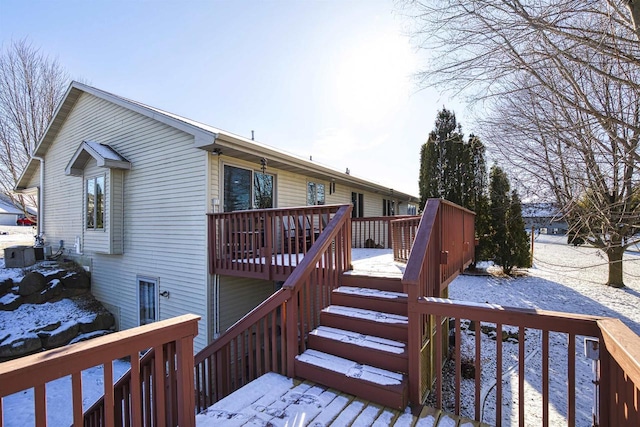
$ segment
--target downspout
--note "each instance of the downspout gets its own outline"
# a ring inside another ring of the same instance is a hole
[[[44,224],[44,193],[43,189],[44,185],[44,173],[45,161],[43,157],[36,156],[32,156],[32,158],[40,162],[40,182],[38,194],[38,214],[37,231],[39,236],[42,236],[44,232],[43,228]]]

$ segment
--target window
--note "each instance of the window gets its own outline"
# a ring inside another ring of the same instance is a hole
[[[352,214],[352,218],[360,218],[364,217],[364,209],[363,194],[361,193],[352,192],[352,197],[351,195],[353,207]]]
[[[407,208],[407,214],[410,215],[417,215],[417,209],[416,205],[412,204],[409,204]]]
[[[140,326],[152,323],[158,320],[158,279],[142,278],[138,278],[138,289],[139,311],[139,322]]]
[[[318,205],[325,205],[325,185],[320,183],[308,182],[307,185],[307,206]]]
[[[105,175],[89,178],[86,181],[86,193],[87,197],[86,202],[86,225],[87,229],[104,229],[105,196]]]
[[[258,172],[254,172],[254,208],[259,209],[273,208],[273,190],[274,176],[269,174]]]
[[[395,214],[395,201],[386,199],[383,199],[383,216],[394,216]]]
[[[268,174],[228,165],[224,165],[224,211],[227,212],[242,210],[272,208],[274,199],[274,175]]]

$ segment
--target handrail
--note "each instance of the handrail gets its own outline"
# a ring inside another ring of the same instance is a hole
[[[279,290],[232,326],[218,338],[197,354],[195,358],[196,407],[199,412],[266,371],[272,371],[293,376],[293,361],[301,348],[307,329],[316,323],[313,318],[319,315],[319,310],[330,304],[330,292],[338,283],[339,275],[351,265],[350,205],[341,205],[296,267]],[[315,276],[324,278],[323,283],[314,281]]]
[[[621,426],[640,426],[640,337],[631,330],[618,319],[605,318],[597,321],[600,332],[600,400],[599,404],[600,418],[600,425]]]
[[[394,261],[407,263],[414,242],[416,238],[417,230],[420,224],[421,216],[410,216],[399,219],[391,220],[391,244],[393,251]]]
[[[447,285],[472,262],[474,255],[474,213],[443,199],[428,199],[416,233],[402,281],[405,292],[408,296],[408,332],[409,400],[417,403],[422,401],[433,378],[432,366],[427,366],[427,361],[431,360],[433,349],[428,345],[435,329],[449,327],[445,324],[435,325],[432,319],[421,316],[415,307],[420,297],[447,297]]]
[[[552,423],[549,405],[553,404],[559,412],[566,415],[568,425],[576,425],[578,414],[576,406],[577,370],[577,341],[587,336],[600,343],[594,361],[599,365],[595,370],[599,375],[594,384],[599,388],[596,412],[600,416],[592,421],[598,426],[636,426],[640,421],[640,410],[637,399],[640,394],[640,338],[618,319],[578,314],[532,309],[508,307],[484,303],[473,303],[429,297],[419,299],[412,309],[423,318],[434,317],[436,325],[444,321],[453,325],[451,331],[437,327],[429,345],[435,349],[433,360],[435,367],[435,387],[431,390],[435,395],[435,407],[480,421],[500,423],[503,417],[503,397],[513,417],[518,417],[520,426],[527,424],[525,406],[525,383],[531,378],[525,378],[526,360],[525,349],[541,351],[542,367],[539,393],[541,397],[541,423],[546,426]],[[480,383],[483,360],[491,354],[496,359],[495,420],[481,419],[481,390]],[[518,384],[503,390],[503,361],[505,325],[513,336],[517,337],[517,350],[512,359]],[[566,377],[555,378],[562,373],[556,369],[552,374],[550,368],[555,352],[551,350],[550,332],[566,335],[569,344],[561,360],[566,364]],[[468,404],[462,405],[462,360],[472,360],[475,386],[464,388],[466,394],[475,389],[473,396],[465,395]],[[484,326],[492,326],[498,338],[489,349],[478,339]],[[448,379],[450,387],[444,388],[443,361],[449,357],[451,339],[454,343],[451,358],[453,377]],[[553,401],[555,393],[551,388],[554,382],[560,383],[568,394],[559,401]],[[474,336],[463,346],[463,338],[471,332]],[[525,344],[526,337],[535,337],[535,344]],[[445,394],[452,407],[443,407]],[[504,397],[503,393],[513,393],[512,397]]]
[[[83,370],[99,365],[104,365],[104,379],[105,397],[108,403],[106,407],[115,408],[111,411],[105,410],[102,414],[102,425],[114,425],[117,419],[135,425],[141,425],[145,416],[142,412],[143,406],[141,384],[136,382],[131,383],[131,402],[127,404],[128,413],[122,413],[124,408],[115,406],[112,361],[127,356],[131,357],[131,364],[134,375],[139,375],[140,367],[138,355],[139,351],[154,347],[157,354],[162,354],[167,345],[176,349],[172,354],[170,364],[176,369],[167,371],[164,362],[156,362],[156,373],[164,379],[167,374],[175,383],[170,386],[176,396],[172,402],[178,408],[174,420],[181,425],[192,426],[195,422],[192,388],[193,378],[193,337],[197,335],[199,317],[194,315],[182,316],[119,332],[79,343],[6,362],[0,364],[0,398],[28,388],[35,388],[35,405],[36,425],[46,425],[46,383],[68,375],[72,376],[72,402],[74,425],[83,425],[81,374]],[[163,380],[154,385],[153,392],[156,396],[165,396],[165,384]],[[156,417],[165,417],[165,410],[159,410],[152,415]],[[159,405],[154,404],[152,408],[157,409]],[[167,395],[167,400],[175,397]]]

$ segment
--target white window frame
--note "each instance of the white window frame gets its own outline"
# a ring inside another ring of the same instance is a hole
[[[137,300],[137,304],[136,308],[138,321],[138,325],[141,326],[155,322],[159,321],[159,287],[160,279],[156,277],[142,276],[137,276],[136,279],[137,287],[136,285]],[[143,282],[153,284],[154,288],[153,292],[154,304],[154,320],[151,322],[142,323],[141,301],[142,297],[141,292],[141,283]]]
[[[92,176],[85,177],[84,182],[84,229],[88,231],[100,231],[104,232],[106,230],[107,208],[107,180],[106,173]],[[97,204],[94,200],[93,223],[94,224],[91,228],[88,224],[89,222],[89,183],[93,181],[94,187],[94,193],[97,186],[97,182],[99,178],[102,178],[102,189],[103,193],[102,202],[102,227],[97,227]]]
[[[326,205],[326,189],[325,184],[321,182],[307,181],[306,195],[307,199],[307,206]],[[323,198],[322,203],[318,203],[318,196],[320,193],[318,188],[322,187],[322,194]],[[310,188],[313,184],[315,190],[313,196],[313,200],[310,199]]]

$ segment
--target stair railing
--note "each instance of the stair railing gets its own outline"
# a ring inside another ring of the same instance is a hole
[[[196,410],[200,412],[222,398],[263,374],[272,371],[295,378],[294,363],[295,357],[306,349],[306,335],[319,324],[320,311],[330,304],[331,291],[339,285],[340,276],[351,266],[351,205],[341,205],[280,289],[231,327],[217,339],[195,356]]]
[[[433,337],[436,329],[449,327],[445,318],[437,325],[433,317],[424,315],[420,310],[418,303],[420,297],[447,297],[447,285],[473,261],[475,236],[474,225],[475,213],[442,199],[428,199],[416,233],[402,281],[405,292],[408,296],[408,341],[407,345],[409,357],[409,401],[418,404],[422,403],[434,379],[434,369],[432,361],[434,349]]]
[[[410,255],[411,249],[416,237],[421,218],[420,216],[413,216],[394,220],[390,222],[391,228],[391,237],[394,261],[407,263]]]

